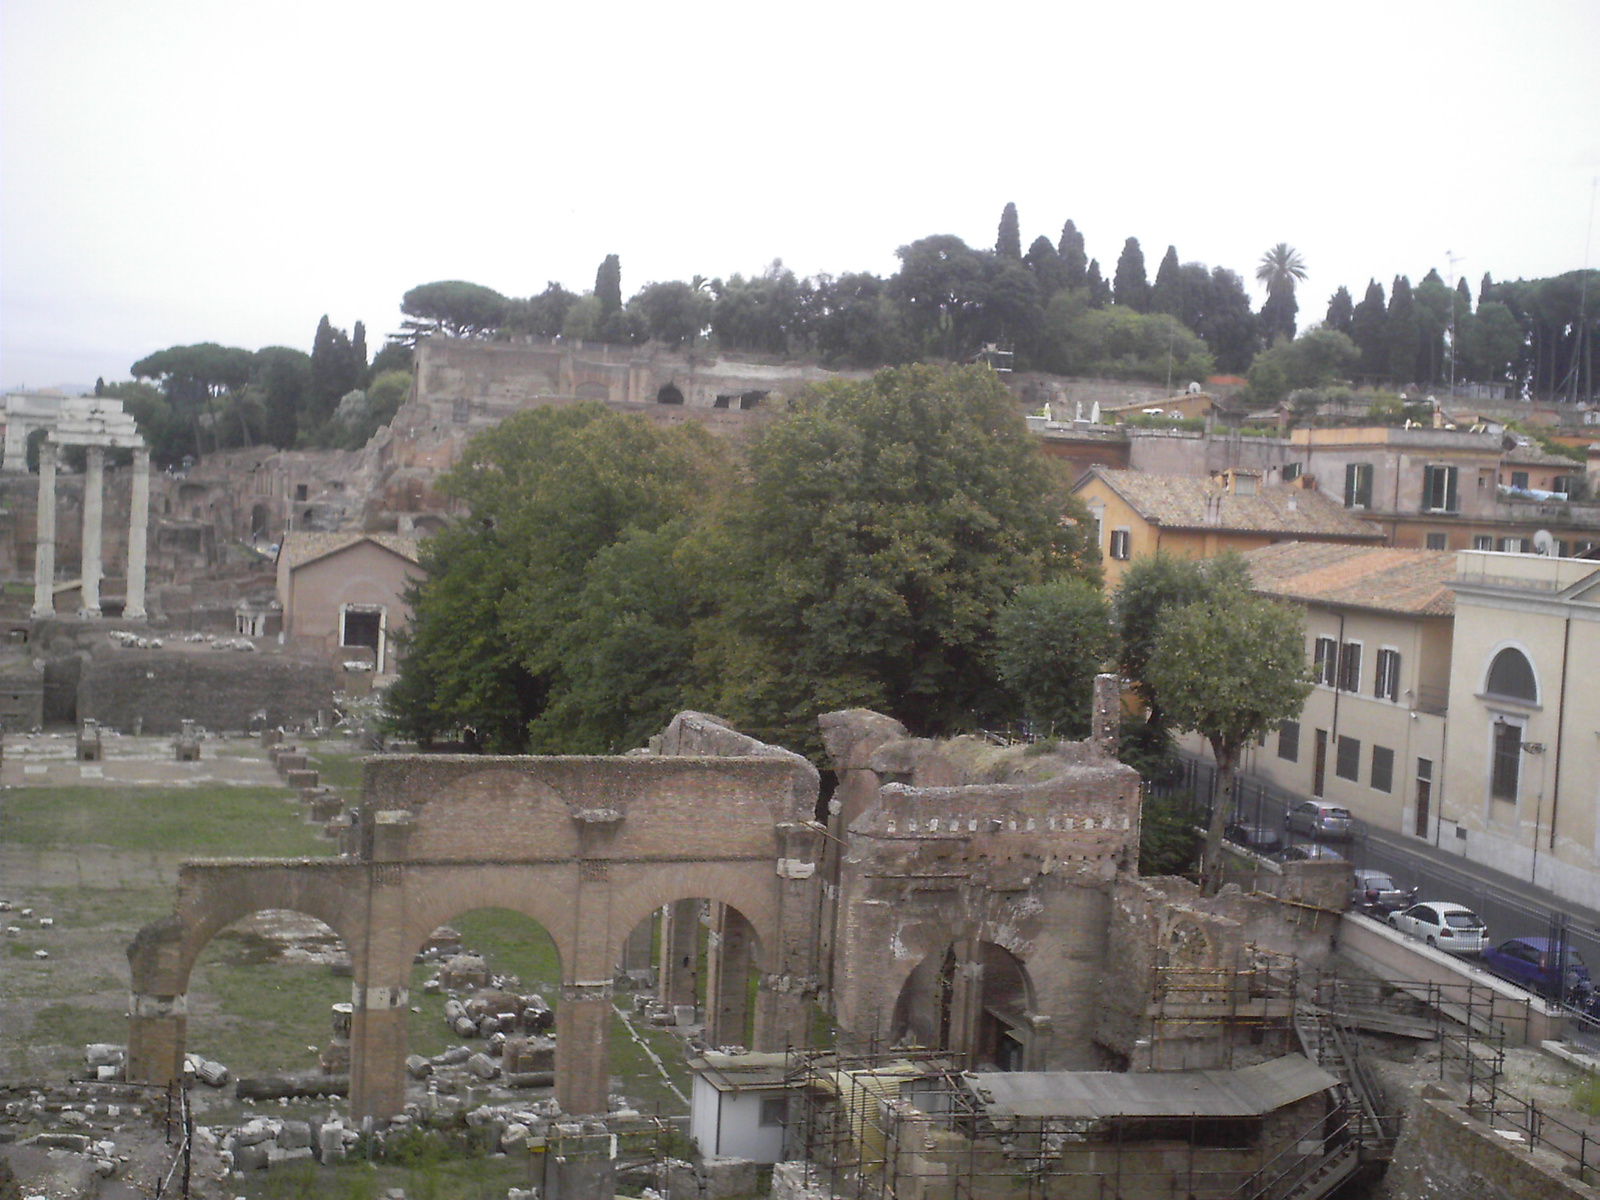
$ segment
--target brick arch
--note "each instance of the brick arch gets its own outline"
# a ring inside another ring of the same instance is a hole
[[[433,931],[463,914],[482,909],[496,908],[512,911],[540,926],[554,943],[563,979],[567,978],[576,953],[571,938],[571,890],[553,878],[530,878],[531,872],[514,869],[488,870],[482,868],[451,870],[414,888],[399,942],[408,963]]]
[[[330,864],[309,860],[301,864],[273,862],[226,864],[187,864],[180,870],[180,897],[176,918],[142,928],[129,952],[133,991],[175,995],[184,994],[194,964],[202,950],[218,933],[256,912],[275,910],[293,911],[313,918],[335,930],[355,960],[364,947],[364,927],[349,886],[348,871],[324,870]],[[161,948],[161,952],[134,954],[138,947]]]
[[[757,964],[764,965],[777,944],[776,914],[771,879],[774,870],[770,864],[737,864],[734,870],[725,869],[734,864],[697,863],[691,883],[682,869],[654,870],[641,878],[612,890],[608,962],[615,963],[621,956],[624,943],[640,923],[663,906],[683,900],[711,900],[736,909],[754,929],[758,942]]]

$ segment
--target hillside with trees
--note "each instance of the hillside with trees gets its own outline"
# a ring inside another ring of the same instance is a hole
[[[282,346],[253,351],[210,344],[172,346],[132,364],[133,382],[101,386],[100,392],[122,398],[149,435],[157,462],[169,465],[219,449],[262,444],[283,448],[357,448],[393,416],[409,385],[410,349],[419,337],[544,338],[802,361],[850,369],[970,360],[992,345],[1011,351],[1016,369],[1176,386],[1218,374],[1250,376],[1249,402],[1265,408],[1293,394],[1352,384],[1441,391],[1450,381],[1500,385],[1512,396],[1575,401],[1595,396],[1600,271],[1575,271],[1547,279],[1496,282],[1486,273],[1475,297],[1464,279],[1451,286],[1433,269],[1414,286],[1405,274],[1363,288],[1336,287],[1319,321],[1300,321],[1309,265],[1289,242],[1272,244],[1253,271],[1267,298],[1254,310],[1243,277],[1227,267],[1185,260],[1168,244],[1151,280],[1140,239],[1126,236],[1108,274],[1073,220],[1028,242],[1015,204],[1004,206],[993,247],[974,247],[950,233],[920,237],[897,248],[898,269],[887,277],[861,271],[800,277],[776,259],[761,274],[646,282],[629,296],[619,255],[604,255],[590,290],[577,293],[554,281],[524,298],[458,279],[420,284],[401,297],[401,325],[370,360],[363,322],[348,332],[322,317],[308,352]]]

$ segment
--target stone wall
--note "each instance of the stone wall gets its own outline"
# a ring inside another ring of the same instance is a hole
[[[130,730],[141,720],[144,734],[178,733],[183,719],[195,719],[208,729],[230,731],[298,724],[319,715],[330,718],[337,676],[329,665],[284,656],[212,650],[118,650],[97,653],[84,661],[77,696],[77,718],[94,718],[113,729]]]
[[[910,737],[896,721],[864,710],[829,714],[822,719],[824,737],[841,782],[830,807],[842,850],[827,865],[838,879],[831,914],[832,983],[835,1017],[850,1035],[890,1042],[905,1038],[1009,1069],[1093,1069],[1107,1065],[1094,1039],[1100,980],[1112,948],[1106,940],[1112,880],[1135,867],[1139,826],[1139,776],[1114,757],[1115,680],[1103,676],[1106,713],[1097,713],[1097,737],[1042,755],[965,738],[942,744]]]
[[[1472,1197],[1476,1200],[1593,1200],[1600,1197],[1600,1189],[1580,1182],[1563,1172],[1561,1161],[1551,1154],[1506,1141],[1488,1126],[1467,1116],[1458,1106],[1443,1099],[1423,1096],[1410,1111],[1383,1184],[1383,1195],[1410,1200],[1455,1200],[1460,1197]]]

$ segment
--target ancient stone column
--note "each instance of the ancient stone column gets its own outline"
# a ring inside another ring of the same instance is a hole
[[[36,586],[32,615],[37,618],[54,616],[53,590],[55,567],[56,512],[55,482],[56,468],[56,446],[47,439],[40,444],[39,463],[39,487],[37,513]]]
[[[103,447],[92,446],[87,448],[87,467],[84,496],[81,581],[82,585],[82,604],[79,616],[94,618],[101,616],[100,588],[103,572],[102,545],[104,464],[105,454]]]
[[[150,455],[148,447],[140,446],[134,452],[128,554],[127,584],[124,618],[143,621],[147,617],[145,601],[150,470]]]

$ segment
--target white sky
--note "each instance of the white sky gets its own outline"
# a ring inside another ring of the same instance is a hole
[[[1139,237],[1151,277],[1166,249],[1246,276],[1269,245],[1288,240],[1308,262],[1301,321],[1319,318],[1333,289],[1440,268],[1470,279],[1547,276],[1584,266],[1593,181],[1600,173],[1600,5],[1590,0],[1313,5],[1065,2],[724,4],[442,3],[268,0],[0,0],[0,384],[35,387],[127,378],[132,362],[169,344],[309,345],[322,313],[344,328],[364,319],[372,350],[398,325],[400,295],[420,282],[461,277],[521,297],[555,280],[583,292],[606,253],[620,254],[625,297],[650,280],[756,273],[777,256],[798,273],[894,272],[896,246],[939,232],[991,247],[1004,203],[1017,202],[1025,245],[1073,218],[1109,277],[1126,236]]]

